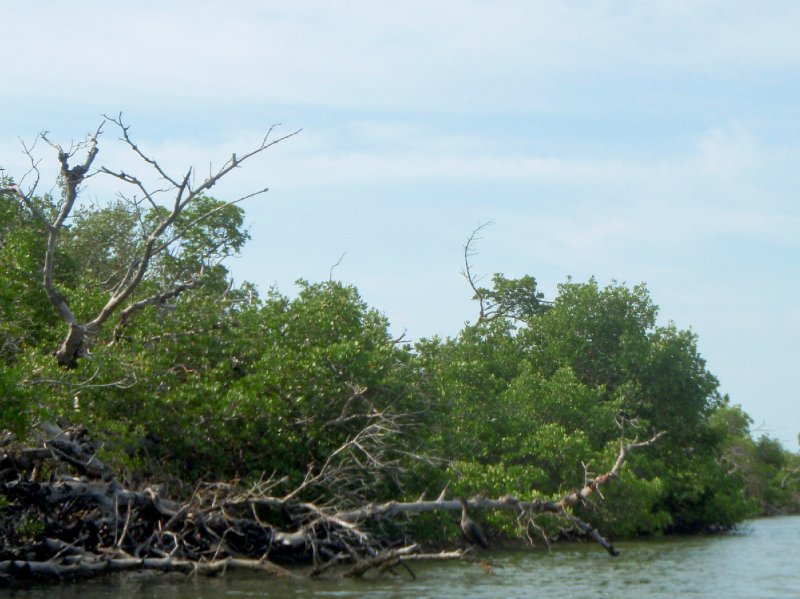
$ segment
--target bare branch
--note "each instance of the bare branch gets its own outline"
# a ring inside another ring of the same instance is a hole
[[[335,268],[339,266],[342,262],[343,259],[347,252],[343,252],[337,261],[337,262],[332,265],[329,270],[329,282],[333,280],[333,272]]]
[[[76,382],[63,377],[57,379],[37,378],[20,381],[22,385],[47,385],[55,387],[67,387],[73,389],[80,390],[84,389],[111,388],[127,389],[133,387],[137,381],[134,375],[124,377],[116,381],[105,383],[92,383],[100,373],[100,369],[98,367],[93,374],[84,380]]]
[[[532,523],[535,514],[548,514],[565,519],[583,534],[592,538],[613,555],[617,555],[617,550],[592,527],[569,512],[569,508],[581,505],[595,492],[599,492],[599,488],[610,480],[619,477],[621,468],[630,451],[654,445],[666,432],[659,432],[646,441],[634,441],[627,444],[621,439],[620,450],[610,471],[588,480],[582,488],[566,493],[559,501],[545,501],[537,499],[525,501],[510,496],[502,497],[498,499],[474,498],[468,502],[470,508],[513,511],[527,516],[518,522]],[[445,500],[445,489],[435,501],[426,501],[420,500],[408,503],[390,502],[378,505],[371,505],[353,510],[338,513],[337,517],[347,522],[359,523],[363,521],[397,516],[401,514],[426,512],[442,510],[460,510],[461,506],[459,500]]]
[[[184,238],[186,233],[193,227],[208,219],[208,218],[230,206],[267,192],[268,188],[263,189],[246,195],[235,200],[229,201],[214,208],[200,215],[174,232],[172,236],[152,251],[154,256],[166,249],[177,241]]]
[[[22,138],[18,138],[23,148],[23,153],[27,156],[30,163],[30,169],[19,179],[19,185],[22,185],[27,177],[28,177],[32,172],[35,178],[33,184],[29,186],[28,196],[33,197],[35,194],[35,190],[40,180],[40,174],[38,166],[42,160],[34,158],[33,151],[38,141],[39,137],[37,136],[32,144],[29,148]]]
[[[136,144],[133,142],[128,133],[130,126],[125,125],[122,120],[122,113],[120,112],[116,118],[103,114],[104,118],[118,126],[122,134],[122,140],[141,158],[158,172],[162,178],[170,183],[176,188],[181,185],[170,177],[161,167],[157,161],[143,154]]]
[[[31,461],[53,460],[83,475],[79,478],[58,473],[47,482],[29,482],[27,475],[5,489],[14,496],[10,506],[35,506],[42,518],[84,522],[88,519],[94,532],[91,546],[85,543],[86,535],[66,539],[53,538],[37,544],[36,552],[25,551],[26,561],[0,561],[0,575],[56,577],[88,576],[131,568],[214,574],[231,567],[288,575],[284,570],[272,564],[269,559],[313,565],[307,576],[317,577],[344,563],[352,566],[342,575],[357,578],[372,570],[379,573],[406,562],[428,559],[470,559],[470,550],[424,554],[413,541],[396,535],[380,536],[375,525],[362,529],[362,524],[396,520],[408,514],[462,509],[461,500],[446,500],[444,491],[436,501],[369,503],[348,511],[301,500],[296,492],[280,497],[270,495],[287,481],[283,478],[266,477],[242,492],[236,483],[198,484],[189,500],[182,503],[163,498],[155,486],[139,491],[127,489],[114,479],[113,472],[95,456],[92,443],[82,443],[80,429],[65,429],[45,423],[43,447],[26,449],[12,456],[13,467],[32,469]],[[473,497],[462,508],[501,510],[517,513],[517,521],[533,543],[537,515],[557,518],[579,534],[595,540],[612,555],[619,553],[595,528],[578,518],[568,509],[577,499],[618,474],[627,452],[656,443],[660,433],[643,442],[622,443],[613,468],[604,475],[589,480],[584,489],[565,495],[561,501],[521,500],[510,496],[493,499]],[[309,482],[336,468],[334,460],[306,477]],[[333,453],[344,455],[350,447],[362,445],[358,434]],[[279,513],[283,528],[269,524],[269,513]],[[483,568],[491,572],[491,564],[481,563]]]
[[[50,140],[46,131],[37,136],[51,146],[56,152],[60,167],[59,174],[63,195],[57,214],[51,221],[34,200],[33,192],[39,179],[38,163],[33,156],[33,146],[22,145],[31,162],[30,172],[37,178],[28,194],[18,184],[7,184],[0,188],[0,193],[12,196],[46,226],[48,234],[43,273],[43,286],[51,303],[67,326],[67,334],[55,355],[60,364],[69,368],[75,367],[79,359],[87,353],[87,337],[98,334],[109,318],[129,302],[149,271],[153,258],[184,237],[188,231],[227,206],[266,192],[264,188],[209,210],[176,229],[172,229],[185,209],[226,175],[246,161],[276,144],[297,134],[299,130],[275,139],[270,137],[276,126],[270,127],[260,144],[242,155],[233,154],[218,172],[212,173],[196,188],[191,184],[195,169],[189,168],[182,177],[170,176],[157,160],[144,153],[134,141],[120,113],[117,117],[106,116],[95,132],[80,142],[72,144],[68,150]],[[82,182],[95,173],[105,174],[135,188],[142,198],[125,199],[135,211],[143,237],[141,248],[128,269],[114,287],[105,305],[92,317],[81,321],[72,310],[67,297],[58,290],[54,282],[56,247],[65,222],[72,213]],[[122,141],[170,186],[151,191],[138,176],[104,166],[94,172],[90,172],[98,152],[98,141],[106,121],[119,127]],[[177,283],[167,290],[134,302],[123,311],[121,325],[133,314],[145,306],[164,301],[196,286],[198,282],[193,280]],[[151,227],[147,226],[141,206],[145,201],[156,215],[164,211]],[[174,192],[170,207],[162,207],[158,200],[158,195]],[[86,152],[83,161],[73,165],[72,159],[80,152]],[[113,340],[120,339],[115,333]]]
[[[17,198],[31,213],[47,227],[49,228],[50,224],[47,218],[44,214],[35,204],[31,195],[25,193],[17,183],[0,187],[0,195],[5,195],[7,194]]]
[[[157,209],[158,207],[154,199],[156,194],[169,191],[173,188],[166,188],[158,189],[152,192],[148,191],[140,180],[134,176],[124,172],[125,171],[116,172],[111,170],[104,166],[100,168],[100,172],[114,177],[139,189],[143,196],[149,203],[152,209]]]
[[[201,282],[199,278],[194,279],[173,285],[170,289],[161,293],[151,295],[141,300],[135,302],[120,311],[120,319],[113,332],[111,344],[118,342],[122,338],[122,333],[132,315],[150,305],[156,306],[165,304],[168,300],[178,296],[188,290],[193,289],[199,286]]]
[[[461,273],[467,281],[474,293],[474,298],[479,301],[479,314],[478,323],[482,322],[488,317],[488,313],[490,306],[482,291],[478,286],[479,282],[483,277],[476,275],[473,270],[470,259],[478,254],[474,249],[475,242],[481,239],[478,235],[483,229],[493,224],[492,220],[479,225],[473,230],[467,239],[463,247],[464,265],[462,268]]]
[[[131,140],[128,131],[129,127],[123,124],[120,115],[119,119],[109,119],[120,127],[123,133],[123,138],[133,150],[177,188],[171,212],[162,219],[150,233],[139,257],[139,267],[129,282],[116,292],[98,314],[87,326],[92,331],[99,329],[104,323],[133,292],[142,280],[154,255],[174,241],[156,245],[161,236],[175,221],[189,203],[215,184],[220,179],[245,160],[282,141],[297,134],[299,130],[275,140],[268,142],[269,132],[260,146],[237,159],[235,155],[216,175],[210,177],[197,189],[191,190],[188,184],[193,170],[188,170],[180,183],[168,176],[155,160],[145,156]],[[128,176],[123,177],[106,169],[109,174],[128,181],[144,190],[138,179]],[[245,197],[251,197],[265,191],[261,190]],[[203,220],[207,215],[197,219]]]

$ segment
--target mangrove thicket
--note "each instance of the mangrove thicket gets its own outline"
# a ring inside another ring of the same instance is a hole
[[[477,317],[452,338],[394,339],[385,315],[363,301],[355,287],[338,281],[298,281],[296,294],[233,283],[226,265],[249,238],[239,200],[211,196],[215,183],[286,137],[269,137],[207,176],[169,173],[135,143],[121,117],[108,119],[82,142],[66,149],[41,136],[59,160],[58,187],[53,193],[38,192],[38,161],[30,147],[31,172],[0,181],[0,524],[2,577],[39,568],[55,575],[124,566],[169,569],[218,569],[217,559],[261,559],[240,564],[307,563],[319,574],[333,564],[351,562],[356,572],[406,563],[420,548],[459,545],[458,498],[465,498],[491,543],[516,537],[543,545],[559,538],[592,537],[608,548],[613,537],[726,530],[750,515],[796,511],[800,505],[800,459],[767,435],[752,438],[750,417],[718,392],[718,383],[698,351],[695,333],[658,320],[658,309],[646,286],[567,280],[547,299],[531,274],[515,279],[497,273],[484,288],[472,268],[474,233],[464,247],[465,292],[474,294]],[[136,175],[97,163],[105,126],[114,128],[148,175]],[[93,177],[113,178],[123,190],[107,203],[79,199]]]

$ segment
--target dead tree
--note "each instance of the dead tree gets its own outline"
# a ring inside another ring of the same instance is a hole
[[[360,577],[371,571],[379,573],[418,560],[467,559],[467,551],[424,552],[421,546],[394,532],[394,536],[381,532],[380,524],[399,521],[414,513],[463,510],[461,500],[445,498],[446,488],[437,499],[362,505],[351,510],[309,501],[295,492],[273,495],[279,481],[263,481],[245,490],[235,484],[212,483],[199,485],[188,501],[169,500],[156,485],[137,490],[124,487],[109,467],[97,459],[83,429],[62,430],[54,425],[45,425],[41,446],[0,453],[0,494],[6,501],[0,528],[4,546],[0,554],[0,586],[22,580],[82,578],[126,570],[159,570],[214,575],[229,569],[249,569],[284,577],[302,576],[316,577],[335,571],[346,577]],[[601,486],[618,477],[629,452],[656,443],[661,433],[645,441],[622,442],[611,470],[587,479],[583,486],[567,493],[557,500],[474,497],[465,501],[471,510],[499,510],[513,513],[521,527],[540,514],[550,514],[581,535],[596,541],[612,555],[619,553],[599,531],[573,514],[573,508],[585,503]],[[41,530],[31,537],[18,522],[40,522]],[[312,484],[311,479],[329,476],[330,464],[305,480],[304,490]],[[341,447],[338,456],[363,443],[361,437]],[[47,461],[48,481],[37,480],[37,471]]]
[[[483,229],[494,224],[490,221],[477,226],[469,235],[463,246],[463,266],[460,273],[466,280],[473,292],[472,299],[478,302],[479,312],[476,324],[502,319],[508,319],[518,324],[530,324],[531,320],[552,306],[552,302],[544,301],[544,295],[538,291],[535,278],[529,275],[516,279],[508,279],[501,273],[495,273],[492,277],[492,288],[481,287],[480,283],[486,277],[476,272],[471,260],[477,253],[475,246]]]
[[[87,351],[87,339],[97,335],[112,315],[119,313],[123,321],[145,306],[163,302],[199,285],[201,273],[197,273],[187,280],[174,282],[169,288],[143,298],[133,300],[135,293],[146,276],[154,258],[181,239],[181,232],[170,234],[170,230],[185,210],[226,176],[249,159],[299,132],[293,132],[278,138],[272,138],[274,126],[269,129],[259,145],[241,155],[233,154],[217,172],[210,172],[199,184],[195,183],[195,169],[190,167],[182,176],[169,175],[157,160],[145,154],[132,139],[129,126],[124,124],[121,116],[105,117],[100,126],[83,140],[67,149],[49,140],[45,131],[38,136],[57,152],[62,196],[53,216],[41,209],[35,195],[40,176],[37,161],[33,153],[34,146],[23,148],[31,163],[30,171],[23,178],[33,176],[33,184],[24,190],[20,184],[8,184],[0,188],[0,195],[9,195],[26,207],[45,227],[47,235],[42,284],[50,302],[66,325],[67,332],[55,355],[57,362],[66,368],[74,368]],[[56,250],[66,222],[72,213],[85,180],[98,175],[109,176],[133,188],[136,194],[128,200],[137,213],[142,205],[161,215],[153,224],[143,228],[141,246],[100,310],[87,318],[80,319],[70,306],[70,299],[55,285]],[[103,166],[98,169],[93,166],[99,151],[98,141],[107,122],[118,128],[123,142],[150,169],[151,173],[167,183],[165,187],[154,190],[140,178],[129,173]],[[234,203],[267,192],[265,188],[229,203]],[[194,224],[211,216],[213,211],[196,217]],[[169,198],[164,207],[160,202],[163,197]],[[82,160],[75,164],[77,155],[82,155]]]
[[[492,304],[487,296],[487,290],[478,286],[484,277],[476,274],[472,265],[471,260],[477,253],[474,247],[475,242],[479,240],[478,234],[485,228],[494,223],[490,221],[478,226],[471,232],[463,246],[463,255],[464,265],[461,271],[462,276],[466,279],[470,287],[474,293],[473,299],[478,301],[479,305],[479,314],[477,322],[480,323],[493,317],[495,313],[496,306]]]

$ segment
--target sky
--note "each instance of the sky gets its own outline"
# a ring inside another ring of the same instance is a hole
[[[520,1],[214,1],[66,2],[13,0],[0,4],[0,66],[4,83],[0,98],[0,167],[18,179],[29,169],[20,140],[30,143],[45,129],[52,140],[67,146],[98,126],[103,114],[122,114],[139,146],[178,177],[193,165],[202,174],[259,143],[273,123],[278,135],[303,130],[246,163],[213,191],[219,199],[233,199],[267,186],[270,192],[243,203],[252,240],[230,267],[236,279],[293,295],[295,279],[326,280],[331,276],[357,286],[364,300],[387,315],[393,331],[410,339],[454,335],[478,314],[461,270],[465,238],[485,222],[472,264],[482,274],[533,275],[549,300],[567,278],[646,285],[659,308],[659,323],[693,329],[709,369],[720,379],[720,390],[751,414],[755,433],[767,433],[797,451],[800,428],[800,167],[800,3],[700,0],[560,2]],[[107,127],[96,164],[144,172]],[[118,191],[112,181],[93,178],[85,196],[103,202]],[[38,144],[42,173],[55,171],[52,149]]]

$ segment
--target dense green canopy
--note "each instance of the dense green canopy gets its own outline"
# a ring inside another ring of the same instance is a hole
[[[452,338],[423,339],[412,345],[392,339],[386,317],[363,302],[355,288],[335,281],[298,283],[299,291],[291,298],[274,289],[262,295],[250,283],[233,288],[222,258],[235,254],[246,240],[242,209],[204,197],[172,225],[183,241],[157,257],[128,306],[193,273],[199,283],[187,291],[116,314],[88,340],[88,353],[73,370],[61,368],[51,356],[62,335],[61,324],[40,284],[46,232],[40,222],[10,196],[0,198],[0,426],[23,439],[39,419],[86,425],[98,439],[100,453],[136,478],[219,479],[268,477],[287,492],[308,482],[309,475],[335,463],[334,475],[303,486],[303,493],[347,503],[437,495],[448,484],[455,495],[550,497],[583,484],[587,475],[609,470],[622,436],[646,438],[658,431],[668,432],[656,446],[632,456],[623,471],[623,484],[605,490],[606,500],[583,507],[583,517],[618,535],[723,529],[758,511],[796,510],[800,504],[800,459],[769,437],[750,438],[750,417],[717,393],[718,384],[698,352],[696,335],[670,324],[658,325],[657,310],[645,286],[566,281],[546,303],[531,275],[515,280],[496,274],[491,289],[479,290],[493,308]],[[101,307],[140,246],[142,222],[158,218],[157,208],[134,215],[123,202],[104,206],[84,206],[72,216],[59,241],[55,279],[76,314],[91,314]],[[500,514],[489,525],[512,532],[513,524]],[[56,209],[54,199],[37,198],[43,212]],[[443,534],[427,520],[430,537]]]

